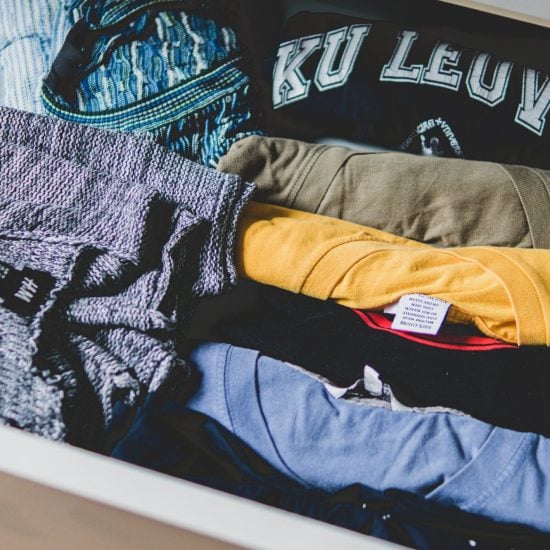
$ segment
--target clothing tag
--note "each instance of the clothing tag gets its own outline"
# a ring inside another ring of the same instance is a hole
[[[383,311],[387,314],[393,314],[393,315],[397,314],[397,313],[399,309],[399,301],[396,301],[386,306]]]
[[[54,286],[55,280],[51,275],[45,272],[33,270],[27,268],[17,269],[0,261],[0,298],[2,306],[22,315],[31,315],[35,314],[43,303]]]
[[[402,297],[399,301],[397,312],[391,326],[393,329],[419,333],[432,335],[436,335],[439,331],[445,319],[451,304],[440,299],[420,294],[410,294]]]
[[[344,388],[338,387],[328,383],[323,384],[327,390],[335,399],[339,399],[343,397],[348,391],[348,388]]]
[[[353,390],[358,387],[362,380],[358,380],[352,385],[348,387],[344,388],[333,385],[329,383],[324,383],[324,385],[327,390],[335,399],[339,399],[345,396],[349,391]]]
[[[364,385],[366,390],[373,396],[382,396],[384,392],[384,386],[383,382],[379,379],[379,373],[371,367],[365,364],[364,371]]]

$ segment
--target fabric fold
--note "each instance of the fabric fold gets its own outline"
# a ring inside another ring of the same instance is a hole
[[[496,246],[550,249],[550,241],[546,220],[550,205],[548,172],[527,167],[486,162],[429,157],[400,153],[363,153],[347,147],[320,145],[291,139],[257,136],[250,136],[234,144],[218,164],[219,170],[240,175],[258,186],[256,200],[342,219],[436,246],[448,247],[467,246]]]
[[[237,264],[242,277],[322,299],[333,299],[343,305],[359,309],[379,309],[408,294],[420,293],[439,298],[452,304],[447,320],[474,324],[486,335],[516,344],[550,345],[550,321],[545,313],[550,306],[550,252],[546,250],[532,250],[490,247],[436,248],[399,237],[371,228],[332,218],[271,205],[251,202],[240,225]]]
[[[52,439],[62,440],[94,450],[104,450],[108,443],[114,412],[122,401],[132,407],[162,386],[173,370],[185,368],[178,352],[199,297],[226,291],[236,281],[233,253],[237,220],[254,187],[235,176],[225,175],[187,160],[150,141],[2,108],[0,112],[0,265],[2,286],[0,354],[2,358],[0,421]]]
[[[471,418],[447,413],[424,413],[398,412],[333,398],[322,383],[287,364],[250,350],[230,346],[226,344],[206,342],[198,345],[188,357],[201,375],[206,389],[191,397],[188,406],[193,410],[210,416],[248,444],[284,474],[308,487],[333,491],[351,483],[362,483],[378,490],[401,489],[423,496],[432,502],[453,506],[500,521],[517,522],[545,531],[550,529],[547,511],[550,499],[547,479],[550,475],[549,440],[530,433],[520,433],[493,427]]]

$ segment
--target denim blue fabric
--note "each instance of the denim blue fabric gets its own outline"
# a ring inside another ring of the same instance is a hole
[[[494,427],[471,418],[444,413],[427,413],[395,412],[333,398],[320,382],[283,362],[263,356],[258,352],[225,344],[206,343],[195,347],[189,358],[202,375],[201,387],[188,403],[189,408],[212,417],[248,444],[281,472],[307,487],[335,491],[354,483],[360,483],[381,491],[399,489],[422,495],[430,501],[458,508],[502,522],[519,523],[550,532],[550,440],[531,433],[520,433]]]
[[[192,159],[215,167],[219,159],[236,140],[261,132],[250,88],[249,69],[240,43],[234,29],[211,18],[198,15],[182,6],[182,2],[113,2],[109,0],[77,0],[62,10],[62,16],[57,18],[53,42],[59,53],[58,60],[53,62],[52,72],[56,74],[55,81],[47,81],[43,88],[44,105],[48,113],[69,120],[98,127],[141,132],[151,132],[159,142]],[[213,18],[224,9],[214,4],[210,10]],[[81,60],[67,57],[67,49]],[[55,72],[62,66],[61,74]]]
[[[59,0],[12,0],[0,3],[0,105],[39,113],[44,111],[41,98],[42,79],[46,76],[49,67],[54,18],[59,4]]]
[[[46,436],[91,446],[110,423],[113,404],[120,400],[132,403],[158,387],[178,363],[177,346],[198,297],[223,291],[236,281],[232,252],[237,219],[253,188],[235,176],[228,177],[186,160],[160,146],[126,134],[115,134],[9,109],[0,109],[0,259],[9,265],[41,270],[54,276],[57,282],[43,309],[28,322],[5,310],[0,349],[7,359],[2,363],[0,417],[15,425]],[[76,415],[84,394],[91,396],[102,421],[94,421],[92,412]],[[9,336],[14,334],[19,345],[11,346]],[[35,385],[43,397],[38,400]],[[103,163],[92,163],[101,156]]]

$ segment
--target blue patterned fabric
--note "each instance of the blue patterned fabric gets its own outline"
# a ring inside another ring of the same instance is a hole
[[[0,105],[38,113],[44,111],[40,95],[42,80],[48,72],[50,57],[53,20],[60,0],[11,0],[0,2]]]
[[[47,113],[78,123],[133,132],[151,132],[160,143],[192,159],[213,167],[234,142],[246,136],[261,133],[259,122],[254,110],[247,61],[233,28],[216,20],[184,10],[182,2],[114,2],[106,0],[78,0],[63,10],[64,16],[57,19],[53,42],[59,53],[41,93]],[[213,15],[222,10],[211,9]],[[65,42],[58,37],[68,36]]]

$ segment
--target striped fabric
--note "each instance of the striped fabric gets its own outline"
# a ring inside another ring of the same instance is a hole
[[[181,8],[181,2],[153,0],[123,3],[106,0],[77,0],[64,11],[64,17],[57,19],[53,42],[59,49],[58,61],[68,46],[84,51],[85,62],[75,66],[71,73],[43,86],[42,99],[47,113],[74,122],[105,128],[134,132],[149,132],[161,143],[193,160],[215,167],[220,157],[227,152],[231,144],[247,136],[261,133],[251,97],[250,79],[246,59],[233,28],[222,23],[223,11],[214,4],[211,9],[212,19]],[[75,37],[83,43],[73,44],[71,34],[64,45],[58,36],[65,36],[78,21],[84,22],[86,38]]]
[[[116,128],[127,131],[153,131],[162,125],[168,124],[199,110],[246,85],[249,79],[238,67],[241,58],[229,62],[218,68],[204,75],[199,76],[189,81],[184,81],[174,87],[116,109],[109,109],[93,111],[77,110],[73,111],[68,107],[63,107],[49,88],[44,87],[43,98],[49,113],[73,122],[81,123],[106,128]]]
[[[0,105],[38,113],[44,110],[40,96],[41,82],[47,72],[51,48],[52,26],[55,15],[60,4],[60,0],[8,0],[0,2]]]

